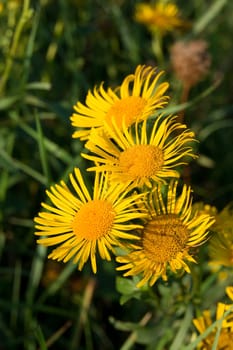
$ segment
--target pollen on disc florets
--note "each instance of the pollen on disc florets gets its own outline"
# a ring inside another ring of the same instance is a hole
[[[149,177],[153,176],[156,172],[160,170],[163,165],[164,161],[163,154],[162,150],[158,147],[153,145],[136,145],[124,151],[120,154],[119,161],[119,165],[121,169],[131,177],[135,179],[143,177]]]
[[[147,223],[143,231],[142,244],[148,258],[148,259],[157,263],[163,263],[168,262],[175,258],[178,253],[183,251],[188,239],[188,229],[175,214],[171,214],[169,215],[160,215],[154,218]]]
[[[106,122],[111,126],[112,124],[111,122],[113,118],[115,122],[118,127],[121,127],[123,123],[124,123],[126,127],[127,127],[133,124],[141,116],[142,112],[146,105],[147,101],[143,98],[139,96],[129,96],[115,102],[108,112],[107,113],[105,117]]]
[[[73,223],[73,229],[75,234],[81,238],[89,240],[95,240],[107,234],[111,230],[114,220],[115,216],[115,212],[112,206],[112,204],[105,200],[92,200],[92,201],[85,203],[81,208],[76,214]]]

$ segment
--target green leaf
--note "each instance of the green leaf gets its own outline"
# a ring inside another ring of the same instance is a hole
[[[136,287],[136,283],[137,284],[139,280],[138,277],[133,277],[133,279],[129,279],[122,277],[117,277],[116,280],[116,288],[118,292],[122,294],[122,295],[120,298],[120,304],[122,305],[132,298],[140,299],[143,291],[149,290],[147,286],[142,288],[140,288]]]
[[[193,32],[194,34],[198,34],[204,30],[209,24],[219,13],[226,4],[227,2],[227,0],[216,0],[204,13],[199,20],[198,20],[193,28]]]
[[[225,120],[220,120],[215,122],[210,125],[207,126],[200,131],[198,135],[198,139],[202,142],[207,138],[213,133],[221,129],[228,128],[232,128],[233,126],[233,121],[229,119]]]
[[[0,99],[0,110],[5,110],[12,106],[14,103],[20,99],[20,96],[12,96],[10,97],[5,97]]]
[[[43,90],[47,91],[51,89],[51,84],[47,82],[31,82],[33,83],[28,83],[26,87],[29,90]]]
[[[141,326],[137,323],[129,322],[125,322],[118,320],[117,320],[113,317],[109,317],[110,324],[111,323],[112,323],[116,329],[123,331],[134,331],[136,330]]]
[[[135,291],[139,291],[139,287],[138,289],[135,285],[135,283],[132,279],[128,279],[123,277],[117,277],[116,280],[116,285],[117,291],[121,293],[122,294],[131,294],[135,292]]]

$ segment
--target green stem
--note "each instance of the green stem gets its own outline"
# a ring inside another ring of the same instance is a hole
[[[153,35],[152,42],[152,50],[157,60],[158,65],[159,67],[163,67],[164,62],[164,58],[162,46],[162,37],[160,33],[157,33]]]
[[[38,138],[39,154],[40,152],[41,163],[43,171],[43,173],[47,180],[47,186],[49,186],[50,182],[50,175],[49,166],[48,162],[46,149],[44,141],[43,133],[39,117],[37,113],[35,113],[36,126],[37,128]]]
[[[136,341],[138,337],[138,335],[137,331],[133,331],[129,336],[121,347],[120,350],[128,350],[132,349],[135,344]],[[151,318],[152,316],[153,315],[149,312],[147,312],[140,321],[139,324],[140,327],[145,327]]]
[[[74,326],[74,330],[75,330],[71,341],[70,350],[74,350],[78,348],[79,348],[83,328],[84,328],[86,335],[86,339],[88,342],[88,349],[93,349],[93,348],[90,335],[88,321],[88,313],[94,293],[96,286],[96,280],[92,278],[93,279],[90,279],[85,289],[83,297],[81,309],[79,314],[75,325]]]

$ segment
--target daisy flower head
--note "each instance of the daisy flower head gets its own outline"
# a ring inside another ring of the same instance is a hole
[[[105,125],[112,126],[113,119],[120,129],[124,124],[128,127],[136,122],[148,118],[156,109],[161,108],[167,103],[168,96],[163,96],[169,86],[168,82],[158,83],[159,79],[163,73],[149,66],[139,65],[133,74],[128,75],[123,81],[121,85],[114,90],[109,87],[106,91],[101,83],[100,87],[95,87],[93,92],[89,91],[86,98],[86,106],[79,101],[74,107],[75,112],[71,115],[71,122],[74,127],[80,129],[73,133],[73,137],[83,140],[88,140],[92,129],[99,131],[105,131]]]
[[[81,155],[97,164],[87,170],[92,171],[106,171],[111,173],[110,180],[121,183],[132,184],[136,187],[141,187],[144,185],[151,188],[153,181],[157,183],[166,183],[166,179],[173,177],[178,178],[180,175],[176,168],[179,166],[187,163],[189,157],[196,158],[190,143],[195,141],[193,132],[187,129],[186,125],[175,122],[176,117],[165,117],[161,114],[154,122],[152,129],[150,129],[147,120],[146,120],[129,128],[123,127],[122,131],[113,120],[113,128],[106,126],[107,131],[110,136],[104,135],[101,136],[97,134],[93,136],[91,140],[87,142],[85,146],[92,154],[83,154]]]
[[[135,14],[135,20],[140,23],[144,24],[151,32],[155,33],[159,33],[163,35],[168,32],[170,32],[176,29],[182,28],[188,26],[188,22],[182,19],[181,18],[178,7],[172,2],[157,1],[154,4],[142,3],[137,4]]]
[[[70,181],[74,190],[71,191],[66,184],[62,181],[46,191],[46,192],[53,205],[42,203],[42,207],[47,210],[39,213],[35,220],[37,230],[35,234],[42,237],[37,242],[45,246],[58,246],[47,256],[52,259],[66,262],[72,259],[77,264],[80,271],[90,257],[92,269],[95,274],[97,269],[96,258],[97,250],[102,259],[111,260],[110,252],[114,252],[114,246],[121,246],[124,239],[138,239],[131,231],[141,226],[133,222],[133,221],[146,215],[135,206],[135,202],[142,196],[136,193],[130,196],[126,195],[130,189],[120,184],[109,185],[108,177],[105,173],[96,174],[92,196],[89,192],[83,180],[80,170],[76,168],[73,174],[70,174]]]
[[[187,262],[196,262],[192,256],[190,250],[204,243],[207,239],[208,228],[213,224],[213,218],[206,214],[200,214],[197,211],[193,216],[191,190],[190,186],[184,185],[180,195],[177,199],[177,189],[178,181],[171,181],[168,187],[166,198],[163,198],[162,193],[161,186],[158,186],[150,193],[148,203],[148,211],[151,215],[146,219],[141,232],[141,239],[135,243],[134,248],[125,255],[116,258],[117,262],[123,264],[116,270],[128,270],[123,276],[132,276],[142,274],[142,278],[138,284],[138,288],[147,283],[151,286],[156,282],[159,277],[166,281],[168,267],[174,274],[179,270],[184,270],[190,274],[190,269]]]
[[[233,304],[225,304],[220,302],[217,304],[216,317],[216,321],[217,321],[223,318],[221,325],[221,330],[219,335],[218,342],[216,349],[219,350],[232,350],[233,348]],[[193,319],[193,324],[200,334],[203,334],[213,323],[211,316],[210,310],[205,310],[201,316],[197,318]],[[198,348],[200,350],[212,350],[218,328],[217,326],[199,343]],[[233,302],[233,286],[226,287],[226,293]],[[228,315],[224,316],[227,311]]]

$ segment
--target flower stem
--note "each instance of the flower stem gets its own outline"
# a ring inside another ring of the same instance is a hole
[[[162,37],[160,33],[157,33],[153,35],[152,42],[152,50],[157,60],[158,64],[159,67],[163,66],[164,61],[164,57],[162,47]]]

